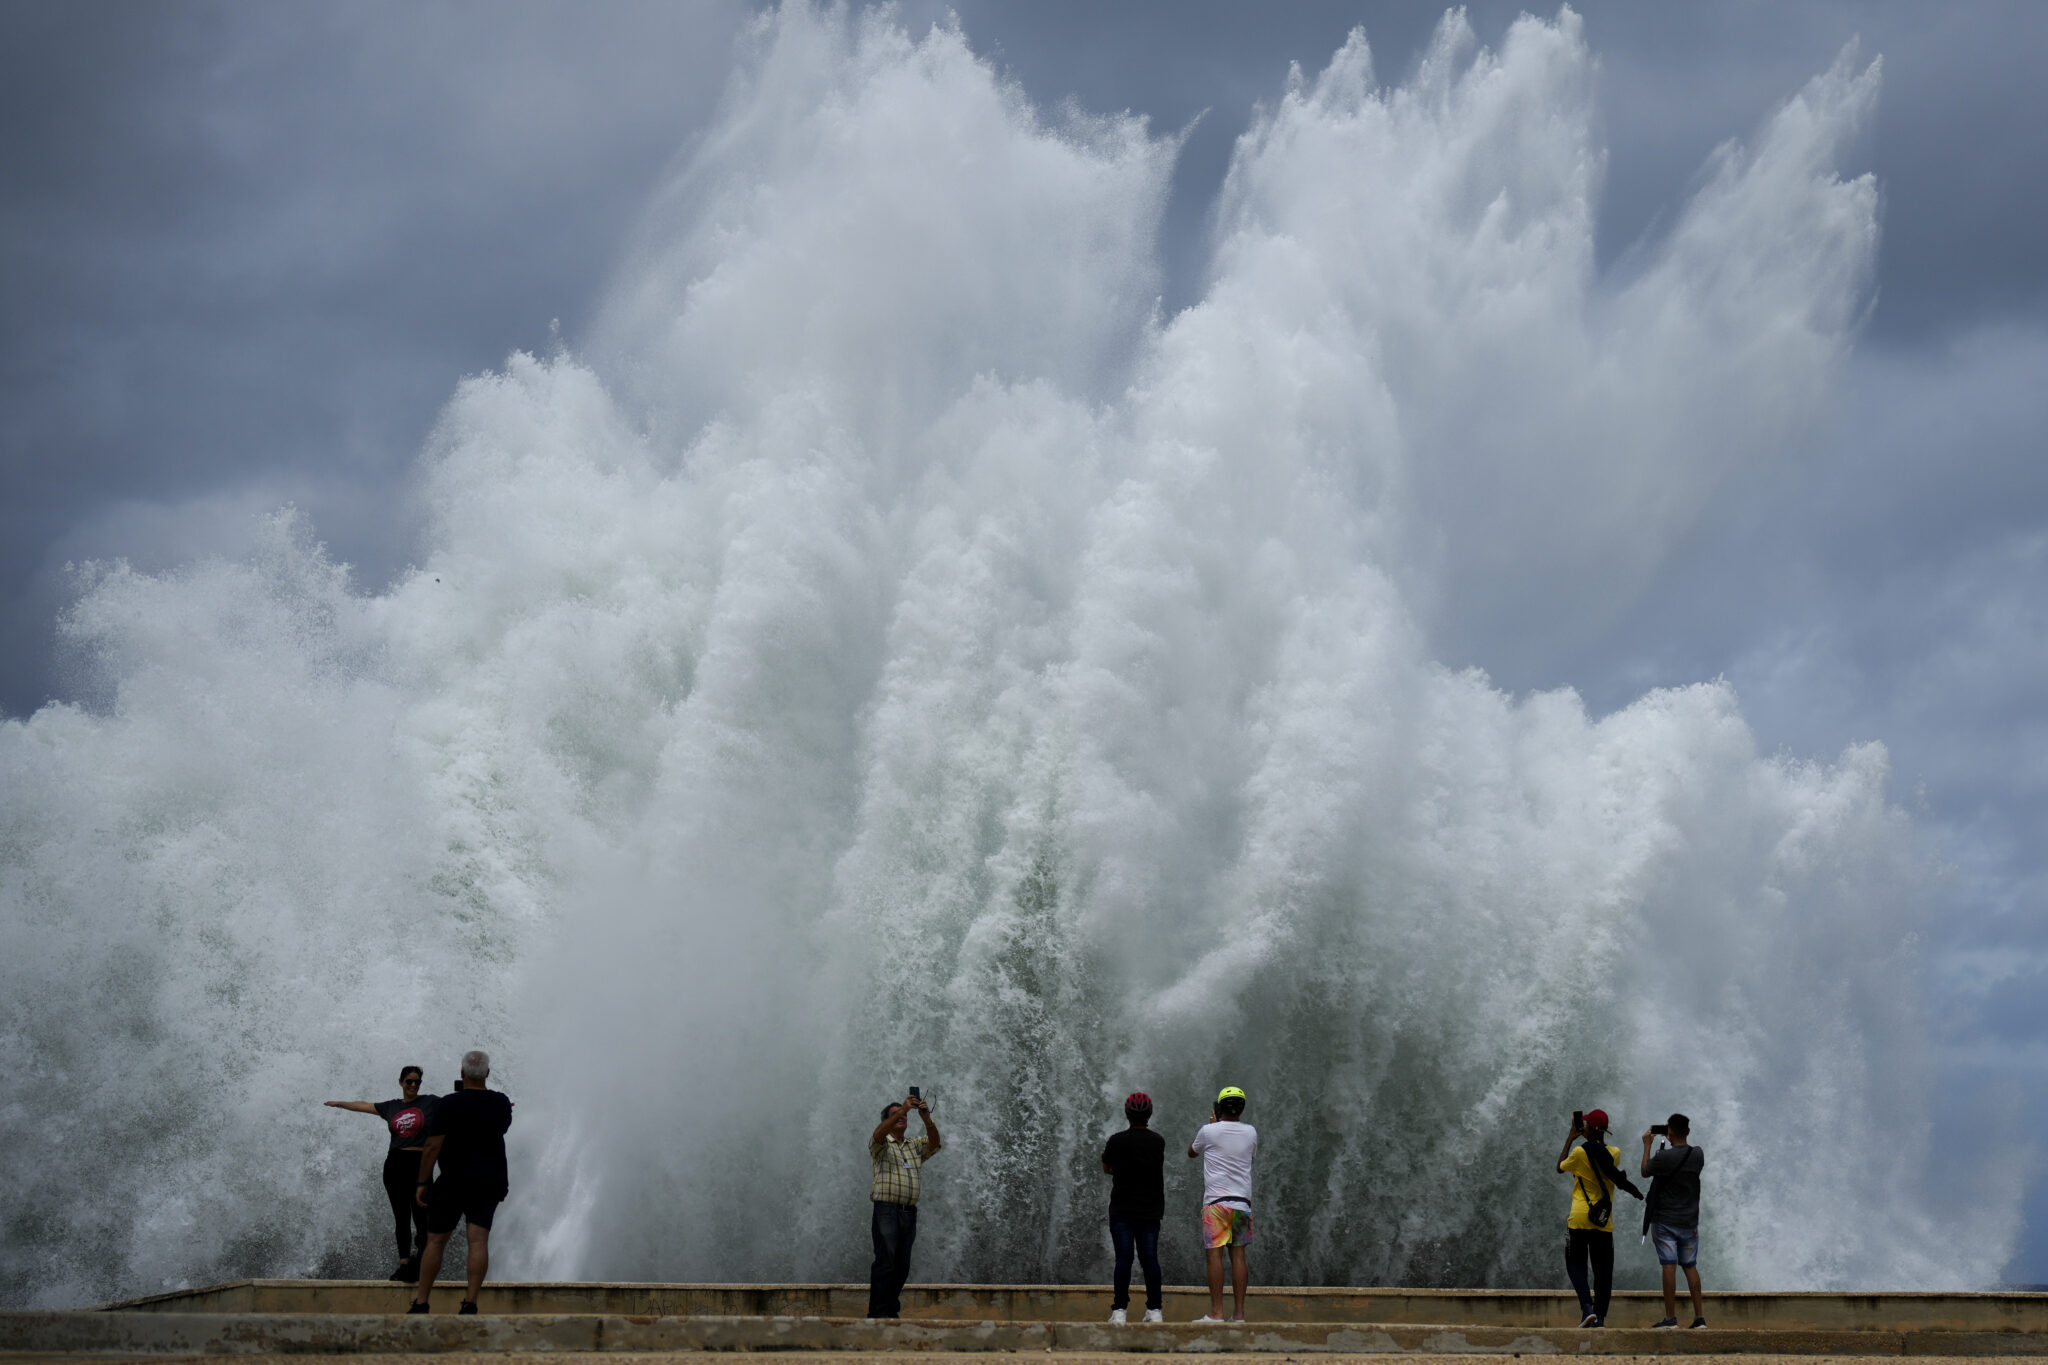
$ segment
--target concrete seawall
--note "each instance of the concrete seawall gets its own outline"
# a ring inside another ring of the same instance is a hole
[[[44,1312],[0,1312],[0,1352],[106,1356],[405,1355],[464,1353],[548,1354],[705,1352],[1188,1353],[1502,1355],[2038,1356],[2048,1352],[2048,1334],[2009,1332],[1807,1331],[1762,1329],[1648,1330],[1527,1330],[1455,1326],[1288,1323],[1229,1325],[1170,1324],[1116,1328],[1102,1323],[988,1322],[875,1322],[827,1318],[630,1317],[606,1315],[408,1316],[399,1315]]]
[[[1714,1328],[1805,1331],[1924,1331],[2048,1334],[2048,1294],[2028,1293],[1709,1293],[1705,1313]],[[588,1315],[633,1317],[861,1318],[866,1308],[866,1286],[844,1284],[503,1283],[485,1285],[479,1307],[487,1315]],[[1511,1329],[1576,1330],[1579,1313],[1570,1291],[1288,1287],[1255,1288],[1247,1307],[1251,1323],[1442,1325]],[[248,1280],[158,1295],[110,1306],[117,1312],[238,1314],[386,1314],[403,1311],[412,1289],[383,1281]],[[920,1322],[1092,1323],[1107,1317],[1109,1286],[915,1285],[904,1291],[904,1319]],[[1626,1291],[1613,1296],[1611,1327],[1647,1327],[1662,1315],[1661,1295]],[[1188,1322],[1207,1311],[1207,1290],[1181,1286],[1164,1290],[1164,1310],[1169,1323]],[[436,1286],[435,1310],[452,1314],[461,1296],[461,1284]]]
[[[488,1353],[555,1358],[595,1354],[666,1355],[703,1352],[973,1355],[1029,1351],[1073,1358],[1192,1353],[1286,1356],[1658,1355],[1698,1357],[2048,1357],[2048,1294],[1718,1294],[1707,1297],[1708,1329],[1653,1329],[1661,1296],[1618,1294],[1605,1330],[1579,1330],[1573,1296],[1557,1291],[1276,1288],[1254,1291],[1246,1324],[1197,1324],[1207,1292],[1181,1286],[1166,1292],[1166,1324],[1107,1325],[1108,1289],[1101,1286],[921,1285],[907,1289],[902,1321],[866,1322],[864,1285],[504,1284],[486,1286],[478,1316],[456,1317],[460,1285],[436,1289],[433,1314],[406,1316],[410,1288],[383,1281],[250,1280],[168,1293],[95,1310],[0,1312],[0,1352],[21,1365],[79,1359],[348,1356],[445,1358]]]

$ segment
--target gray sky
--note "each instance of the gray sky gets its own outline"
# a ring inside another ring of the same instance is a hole
[[[712,0],[687,5],[6,3],[0,13],[0,712],[17,716],[76,688],[51,646],[68,560],[119,554],[152,569],[245,544],[257,513],[293,499],[372,589],[415,553],[407,477],[422,439],[458,378],[550,344],[552,321],[573,345],[653,180],[711,113],[747,6]],[[1726,675],[1767,748],[1824,757],[1861,738],[1891,747],[1899,800],[1918,808],[1951,862],[1948,941],[1929,945],[1955,1103],[2013,1101],[2037,1130],[2048,1117],[2048,515],[2048,85],[2048,8],[2036,3],[1808,3],[1584,4],[1611,149],[1599,253],[1611,265],[1672,216],[1714,144],[1749,133],[1854,38],[1885,63],[1880,111],[1853,168],[1877,172],[1886,202],[1877,296],[1837,417],[1798,464],[1732,491],[1643,601],[1590,635],[1442,629],[1445,662],[1481,665],[1509,689],[1574,685],[1602,712],[1655,685]],[[1275,95],[1291,59],[1314,71],[1362,23],[1387,81],[1403,75],[1440,15],[1428,5],[974,2],[956,6],[969,38],[1041,102],[1147,113],[1162,131],[1192,122],[1162,241],[1169,311],[1195,297],[1212,197],[1254,101]],[[2048,1282],[2048,1201],[2039,1192],[2012,1279]],[[1520,5],[1475,2],[1468,10],[1483,41],[1495,41]],[[917,21],[944,11],[917,0],[902,11]]]

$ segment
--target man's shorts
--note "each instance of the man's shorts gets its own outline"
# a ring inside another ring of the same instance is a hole
[[[1211,1249],[1232,1245],[1248,1245],[1252,1239],[1252,1216],[1249,1208],[1232,1204],[1210,1204],[1204,1206],[1202,1213],[1204,1246]]]
[[[1696,1266],[1698,1247],[1698,1228],[1681,1228],[1659,1223],[1651,1223],[1650,1231],[1660,1264],[1688,1267]]]
[[[452,1233],[459,1222],[466,1220],[472,1228],[491,1229],[495,1209],[507,1193],[503,1188],[477,1185],[443,1176],[428,1189],[427,1226],[429,1233],[440,1235]]]

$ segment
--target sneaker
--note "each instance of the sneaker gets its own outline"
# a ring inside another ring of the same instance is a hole
[[[394,1271],[388,1276],[388,1280],[395,1283],[416,1284],[419,1276],[419,1270],[417,1261],[406,1260],[400,1263]]]
[[[409,1306],[406,1311],[408,1315],[417,1314],[426,1314],[430,1312],[430,1306],[428,1302],[414,1301]]]
[[[1114,1325],[1125,1325],[1127,1321],[1126,1309],[1116,1308],[1111,1311],[1108,1321]]]
[[[1596,1314],[1588,1312],[1583,1317],[1580,1323],[1578,1324],[1581,1329],[1586,1328],[1599,1327],[1600,1321]]]
[[[1197,1323],[1206,1324],[1219,1324],[1224,1323],[1226,1319],[1206,1314],[1195,1320]]]
[[[1159,1308],[1146,1309],[1143,1319],[1144,1323],[1163,1323],[1163,1312]]]
[[[1671,1328],[1677,1328],[1676,1318],[1667,1316],[1652,1324],[1652,1327],[1656,1329]]]
[[[1706,1319],[1702,1316],[1695,1318],[1690,1325],[1691,1328],[1705,1328],[1707,1325]]]
[[[474,1300],[461,1300],[458,1310],[458,1315],[478,1315],[478,1305]]]

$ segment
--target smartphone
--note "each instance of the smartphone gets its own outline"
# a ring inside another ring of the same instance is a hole
[[[918,1086],[911,1086],[908,1091],[909,1097],[914,1100],[921,1098],[920,1089]]]
[[[1572,1113],[1572,1124],[1575,1129],[1583,1126],[1583,1110],[1574,1110]]]
[[[1651,1125],[1650,1132],[1655,1136],[1668,1136],[1668,1125]]]

